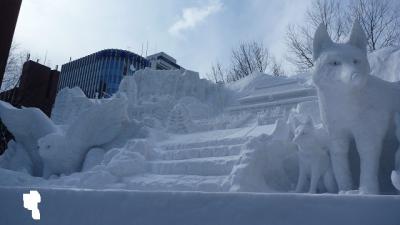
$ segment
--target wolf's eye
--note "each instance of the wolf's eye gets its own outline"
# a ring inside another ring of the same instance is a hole
[[[359,60],[355,59],[353,60],[353,64],[358,64],[359,62]]]
[[[339,66],[341,63],[338,61],[332,61],[330,64],[333,66]]]

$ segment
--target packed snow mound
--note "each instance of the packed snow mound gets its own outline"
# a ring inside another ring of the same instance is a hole
[[[132,107],[137,104],[137,87],[135,79],[133,76],[125,76],[121,81],[117,94],[118,95],[124,95],[128,100],[128,106],[131,107]]]
[[[121,98],[126,98],[127,100],[127,111],[128,115],[131,119],[135,118],[135,113],[136,109],[135,106],[136,106],[138,102],[137,93],[138,90],[135,79],[133,76],[124,76],[120,83],[119,88],[117,92],[114,96],[115,97]]]
[[[228,88],[238,93],[243,93],[243,95],[248,92],[252,90],[257,83],[257,81],[261,79],[265,76],[269,76],[263,73],[258,72],[250,75],[234,82],[230,83],[227,84],[227,88]]]
[[[294,87],[300,85],[309,85],[308,82],[310,79],[310,74],[301,74],[294,76],[289,77],[285,76],[275,76],[259,72],[254,72],[248,76],[234,82],[226,84],[226,87],[237,95],[237,97],[243,97],[253,94],[251,95],[265,94],[262,89],[269,88],[269,91],[277,92],[286,91],[286,90],[279,87],[283,84],[294,83],[290,86]],[[289,86],[285,85],[285,89]]]
[[[27,173],[28,174],[33,174],[33,163],[31,157],[22,145],[12,140],[8,143],[7,147],[7,151],[4,152],[4,154],[0,156],[0,168]]]
[[[137,71],[133,77],[136,84],[137,90],[136,94],[137,98],[137,103],[132,108],[128,110],[131,118],[141,121],[145,121],[152,128],[162,129],[167,129],[168,123],[168,118],[170,113],[177,104],[182,104],[189,109],[190,116],[194,119],[202,119],[216,116],[224,110],[228,106],[232,104],[233,94],[222,85],[216,84],[204,79],[200,79],[198,73],[186,70],[155,70],[147,68],[142,70]]]
[[[247,150],[243,152],[241,157],[233,169],[229,181],[230,191],[249,192],[285,192],[292,191],[295,189],[298,173],[298,164],[297,149],[296,145],[290,142],[286,141],[273,140],[269,135],[262,135],[249,141],[247,145]]]
[[[391,82],[396,82],[400,81],[400,47],[387,47],[382,49],[381,49],[371,53],[368,57],[371,67],[371,74],[384,80]]]
[[[303,102],[299,104],[298,104],[297,108],[293,111],[294,115],[300,116],[302,121],[305,121],[306,117],[311,117],[312,121],[317,125],[317,124],[321,124],[322,122],[320,114],[319,105],[318,101],[306,101],[308,102]]]
[[[200,102],[197,98],[193,97],[184,97],[179,100],[178,104],[180,104],[186,107],[187,108],[191,118],[195,120],[202,119],[206,119],[212,117],[213,113],[208,110],[212,107],[208,104]]]
[[[106,151],[104,149],[100,148],[91,148],[86,155],[82,168],[82,172],[88,171],[94,167],[98,165],[100,165],[103,160],[104,156],[106,153]]]
[[[275,129],[271,135],[263,134],[249,140],[246,145],[246,149],[242,153],[240,159],[234,167],[228,181],[229,191],[252,192],[284,192],[293,191],[296,185],[299,169],[297,150],[297,146],[292,142],[292,136],[291,125],[282,120],[278,120],[275,125]]]
[[[145,69],[137,71],[134,76],[138,87],[138,96],[140,101],[145,102],[145,101],[152,102],[154,97],[161,96],[170,96],[174,99],[178,100],[183,97],[194,97],[201,101],[201,102],[208,103],[215,107],[221,107],[225,101],[225,98],[229,98],[229,95],[224,88],[205,79],[200,79],[199,73],[187,70],[154,70],[146,67]],[[221,105],[217,105],[219,100]]]
[[[122,177],[133,176],[138,174],[142,174],[146,172],[146,161],[143,155],[137,152],[131,151],[128,149],[124,148],[122,149],[113,149],[108,152],[104,157],[102,164],[104,164],[109,172],[114,175],[118,177]]]

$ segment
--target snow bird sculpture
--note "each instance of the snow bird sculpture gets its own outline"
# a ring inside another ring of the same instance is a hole
[[[4,102],[0,102],[0,113],[1,119],[9,130],[15,137],[17,142],[21,143],[27,148],[32,159],[37,159],[43,166],[43,176],[47,178],[52,175],[68,174],[79,171],[88,150],[93,147],[101,146],[110,142],[115,139],[129,122],[127,114],[127,107],[126,98],[113,98],[101,104],[95,104],[87,110],[80,113],[71,124],[67,125],[65,129],[62,129],[56,125],[39,110],[35,108],[26,108],[18,109]]]
[[[394,112],[400,112],[400,86],[380,79],[370,75],[370,68],[367,56],[367,39],[359,23],[355,21],[348,42],[342,44],[334,43],[328,35],[325,25],[321,24],[315,34],[313,46],[313,56],[315,63],[313,80],[317,88],[320,105],[322,119],[328,131],[332,144],[330,150],[334,172],[340,191],[348,191],[353,188],[353,184],[349,160],[350,143],[354,138],[360,160],[360,193],[375,194],[380,192],[378,178],[383,142],[389,126],[392,122]],[[386,178],[390,180],[389,173]]]
[[[6,102],[0,101],[0,118],[1,120],[7,128],[13,135],[17,143],[21,144],[23,148],[29,156],[33,166],[32,171],[32,175],[37,176],[42,176],[42,160],[37,149],[37,143],[40,138],[52,133],[58,132],[58,127],[54,125],[52,121],[40,110],[36,108],[25,108],[19,109],[14,107],[10,104]]]

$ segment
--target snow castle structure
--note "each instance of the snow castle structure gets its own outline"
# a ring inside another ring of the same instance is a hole
[[[281,118],[287,118],[291,110],[295,109],[300,103],[309,102],[317,102],[318,100],[316,90],[314,87],[309,84],[310,77],[305,75],[301,76],[288,77],[282,76],[273,76],[261,73],[255,73],[248,77],[244,78],[244,81],[238,81],[239,84],[234,84],[230,87],[235,90],[240,89],[240,93],[235,106],[231,106],[226,110],[233,114],[247,113],[249,112],[257,114],[263,118],[261,123],[266,124],[273,124],[277,120]]]

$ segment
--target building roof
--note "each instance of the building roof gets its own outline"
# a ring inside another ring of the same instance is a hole
[[[146,58],[141,56],[137,54],[126,50],[118,49],[105,49],[88,55],[80,58],[76,59],[64,64],[63,66],[83,59],[94,55],[97,57],[111,57],[109,56],[121,57],[125,58],[126,57],[136,58],[140,58],[144,61],[148,61]]]

